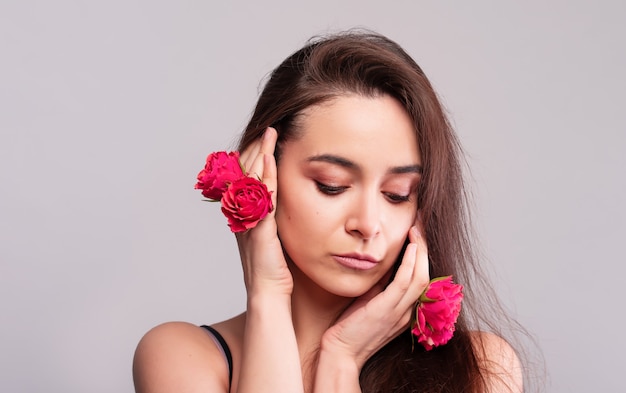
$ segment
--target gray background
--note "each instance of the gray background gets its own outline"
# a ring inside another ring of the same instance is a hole
[[[468,152],[482,249],[493,269],[499,291],[515,316],[535,335],[545,354],[551,392],[626,392],[623,357],[626,349],[621,320],[626,229],[625,134],[625,7],[621,1],[440,2],[282,1],[214,3],[207,1],[1,1],[0,14],[0,392],[130,392],[133,349],[145,330],[169,319],[208,324],[240,312],[246,303],[234,240],[216,206],[204,204],[192,185],[208,151],[229,149],[248,118],[262,80],[271,69],[312,35],[357,26],[374,29],[400,42],[423,67],[440,94]]]

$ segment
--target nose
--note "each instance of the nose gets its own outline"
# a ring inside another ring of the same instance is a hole
[[[381,215],[380,202],[375,194],[363,193],[353,205],[346,219],[345,227],[347,232],[351,234],[359,237],[365,240],[373,239],[380,233],[381,227]]]

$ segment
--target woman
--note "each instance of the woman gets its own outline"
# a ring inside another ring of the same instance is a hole
[[[168,323],[152,329],[139,343],[135,357],[134,373],[136,392],[492,392],[522,392],[521,365],[513,348],[496,334],[477,331],[479,327],[494,326],[483,301],[474,297],[476,281],[482,282],[472,252],[465,208],[460,148],[433,89],[419,66],[395,43],[377,34],[349,32],[315,40],[285,60],[271,75],[240,142],[241,162],[251,176],[259,176],[271,191],[275,209],[254,228],[237,235],[248,298],[247,312],[206,329],[185,323]],[[416,302],[432,277],[450,275],[465,286],[465,301],[452,339],[446,344],[429,351],[416,344],[410,330]]]

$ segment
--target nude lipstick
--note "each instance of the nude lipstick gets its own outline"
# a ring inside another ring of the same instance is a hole
[[[348,268],[359,270],[368,270],[375,267],[379,262],[379,261],[368,255],[352,253],[348,254],[338,255],[333,255],[333,258],[340,264]]]

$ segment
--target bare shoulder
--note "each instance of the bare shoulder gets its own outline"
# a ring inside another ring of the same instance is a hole
[[[228,392],[228,368],[218,347],[203,328],[185,322],[170,322],[158,326],[148,331],[140,341],[135,352],[133,364],[133,375],[136,392],[140,393],[181,392]]]
[[[523,377],[522,366],[515,351],[508,342],[501,337],[495,334],[486,332],[473,332],[471,335],[472,343],[478,358],[479,366],[483,369],[490,392],[523,392]]]

